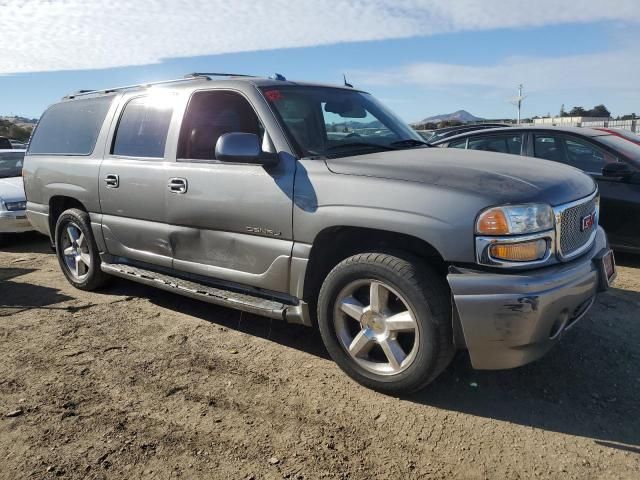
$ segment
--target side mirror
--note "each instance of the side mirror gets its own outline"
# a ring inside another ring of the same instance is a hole
[[[633,172],[629,165],[625,163],[617,162],[612,163],[607,163],[602,169],[602,174],[604,177],[615,178],[625,178],[630,176]]]
[[[254,164],[267,165],[273,165],[278,162],[278,158],[277,154],[263,152],[261,146],[261,140],[256,134],[235,132],[221,135],[217,141],[215,149],[215,159],[225,162]]]

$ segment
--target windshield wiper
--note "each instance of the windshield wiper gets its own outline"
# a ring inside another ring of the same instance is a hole
[[[347,148],[354,147],[358,147],[377,148],[385,150],[395,150],[395,148],[389,146],[372,143],[366,142],[350,142],[348,143],[344,143],[328,147],[327,147],[326,151],[333,151],[338,150],[345,147]]]
[[[395,141],[389,144],[391,145],[389,146],[402,148],[403,147],[426,146],[431,147],[431,146],[428,142],[415,139],[407,139],[403,140]]]

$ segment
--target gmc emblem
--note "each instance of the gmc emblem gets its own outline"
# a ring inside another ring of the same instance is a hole
[[[593,212],[586,216],[581,218],[581,231],[586,231],[590,229],[594,226],[596,219],[596,213],[594,210]]]

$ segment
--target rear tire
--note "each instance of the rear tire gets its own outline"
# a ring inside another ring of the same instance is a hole
[[[56,255],[61,268],[67,279],[73,286],[81,290],[91,291],[105,286],[111,278],[100,269],[101,262],[97,246],[92,231],[88,213],[78,209],[70,209],[63,212],[56,222],[55,237]]]
[[[342,370],[358,382],[372,389],[394,394],[411,393],[424,387],[439,375],[450,363],[455,353],[452,330],[450,301],[444,278],[416,257],[404,254],[364,253],[347,258],[336,266],[324,280],[318,299],[318,325],[324,343],[330,355]]]

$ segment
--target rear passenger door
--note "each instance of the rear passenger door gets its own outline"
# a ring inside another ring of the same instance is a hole
[[[167,211],[167,191],[168,167],[165,157],[166,142],[170,132],[173,113],[178,97],[175,93],[165,92],[127,98],[120,107],[119,115],[109,137],[111,141],[105,151],[104,159],[100,167],[99,186],[103,234],[108,254],[166,267],[171,267],[172,253],[168,240]]]
[[[292,235],[293,182],[295,171],[295,159],[290,155],[280,154],[280,162],[274,166],[221,162],[215,158],[215,146],[220,135],[235,132],[250,133],[263,137],[263,150],[272,149],[272,145],[255,108],[259,98],[250,103],[244,93],[223,89],[196,91],[189,101],[181,127],[177,149],[176,161],[166,173],[166,179],[183,182],[184,189],[168,193],[168,222],[170,226],[169,240],[174,254],[174,269],[185,272],[281,292],[288,292],[288,270],[293,242]],[[262,111],[262,118],[268,117],[269,111]],[[282,146],[272,151],[281,151],[287,148]]]

